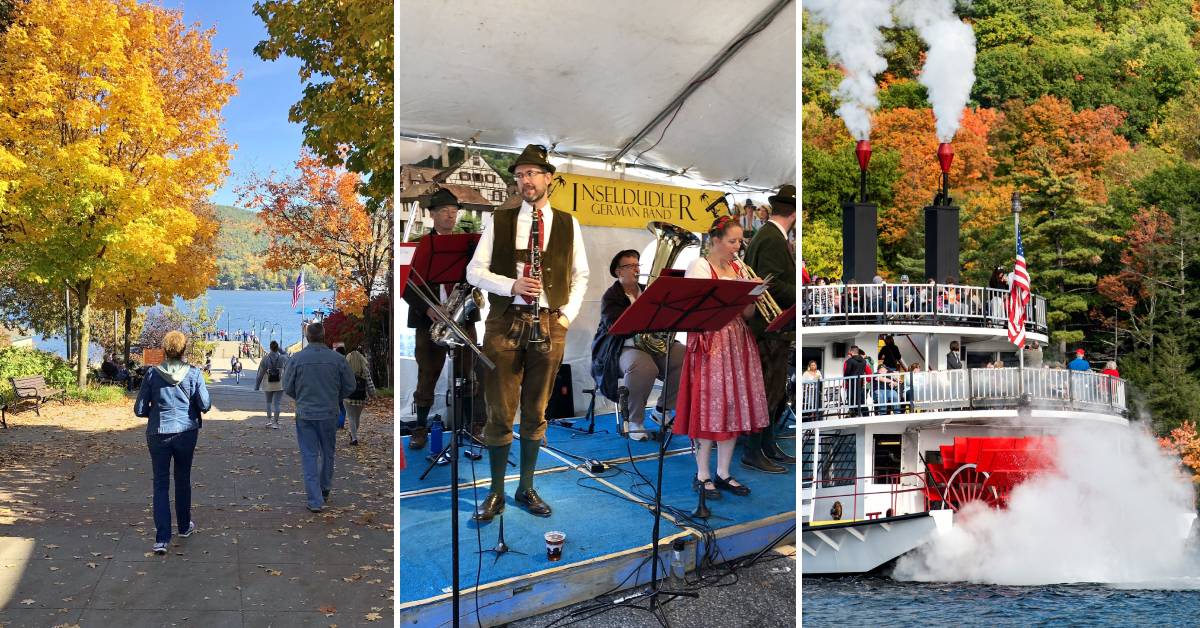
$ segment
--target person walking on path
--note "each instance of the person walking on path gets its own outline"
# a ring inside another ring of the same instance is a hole
[[[358,446],[358,428],[363,410],[368,400],[376,396],[375,388],[367,359],[357,348],[346,355],[346,360],[355,378],[355,389],[345,400],[345,411],[350,433],[350,446]]]
[[[355,389],[354,376],[347,361],[325,344],[325,331],[322,323],[312,323],[307,327],[306,336],[309,344],[288,361],[283,374],[283,388],[285,393],[295,401],[297,435],[302,462],[303,479],[307,496],[307,507],[312,512],[321,512],[329,499],[334,468],[336,425],[340,400],[349,396]]]
[[[282,375],[288,362],[287,356],[281,353],[278,341],[270,341],[270,353],[259,363],[256,380],[255,390],[263,390],[266,396],[267,416],[268,421],[264,427],[275,429],[280,429],[280,408],[283,395],[283,382]]]
[[[134,408],[135,416],[147,418],[146,439],[152,462],[153,478],[153,516],[156,530],[153,551],[157,554],[165,554],[171,537],[170,483],[172,462],[174,463],[176,517],[180,537],[189,537],[197,529],[191,518],[191,468],[202,416],[211,409],[211,400],[200,370],[181,361],[188,341],[181,331],[171,331],[165,335],[162,344],[165,360],[149,370],[142,382]]]

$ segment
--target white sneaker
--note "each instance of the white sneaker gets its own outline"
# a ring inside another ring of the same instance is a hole
[[[277,422],[275,422],[271,424],[271,428],[276,430],[280,429],[280,424]]]
[[[157,555],[165,555],[167,552],[168,543],[155,543],[153,547],[153,552]]]
[[[626,421],[624,427],[627,434],[630,439],[636,441],[644,441],[649,438],[646,432],[640,430],[645,430],[644,423],[630,421]]]
[[[661,426],[664,420],[664,414],[657,407],[653,407],[651,411],[651,417],[655,422],[657,424]]]
[[[183,538],[187,538],[197,531],[194,521],[191,521],[187,530],[186,531],[182,531],[177,535]]]

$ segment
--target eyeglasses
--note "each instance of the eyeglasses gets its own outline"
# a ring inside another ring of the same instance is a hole
[[[516,180],[531,179],[536,175],[541,175],[548,174],[544,171],[536,170],[531,170],[522,172],[514,173],[514,177]]]
[[[640,263],[633,263],[629,264],[625,264],[617,267],[620,271],[621,270],[629,268],[640,268]]]

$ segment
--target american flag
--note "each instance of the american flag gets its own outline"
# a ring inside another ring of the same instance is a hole
[[[1018,222],[1015,227],[1016,231],[1016,254],[1009,295],[1007,300],[1008,338],[1016,346],[1023,347],[1025,340],[1026,307],[1031,297],[1030,286],[1030,279],[1026,265],[1022,240]]]
[[[303,270],[298,275],[294,285],[292,296],[292,309],[295,309],[305,291],[305,287],[303,275]]]

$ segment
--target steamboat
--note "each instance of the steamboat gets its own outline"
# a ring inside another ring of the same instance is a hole
[[[1020,349],[1009,339],[1008,290],[959,283],[959,212],[948,193],[948,176],[953,153],[949,144],[939,146],[942,187],[924,213],[926,259],[924,282],[886,283],[876,276],[877,208],[865,198],[870,144],[861,140],[855,148],[861,170],[859,199],[843,206],[843,278],[831,285],[805,284],[801,289],[801,343],[797,374],[802,437],[801,545],[805,576],[864,573],[878,570],[951,529],[959,513],[972,501],[1003,509],[1014,486],[1053,465],[1055,434],[1069,425],[1128,424],[1125,380],[1098,372],[1069,370],[1042,362],[1042,349],[1047,346],[1046,300],[1034,292],[1024,306],[1024,343]],[[865,367],[853,353],[877,360]]]

